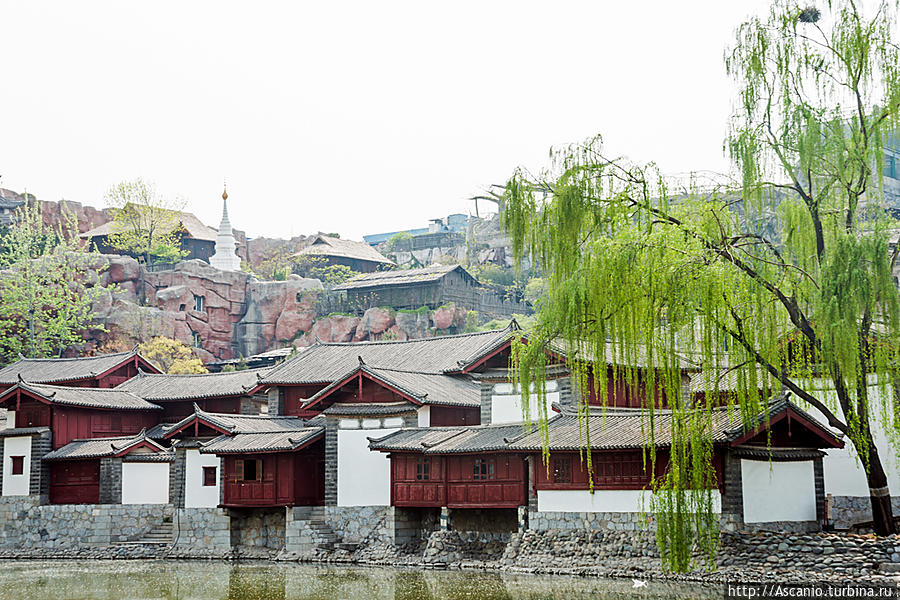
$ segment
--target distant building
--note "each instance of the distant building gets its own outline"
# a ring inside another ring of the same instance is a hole
[[[316,257],[325,259],[329,265],[342,265],[347,266],[356,271],[364,273],[370,273],[382,268],[393,268],[396,264],[382,255],[376,250],[366,243],[349,240],[345,240],[325,235],[318,235],[310,245],[294,255],[300,257]]]
[[[177,227],[181,243],[181,249],[188,252],[185,260],[200,259],[208,262],[214,253],[217,234],[216,230],[204,224],[194,214],[187,212],[177,212]],[[110,221],[80,235],[81,238],[92,242],[101,253],[122,254],[109,244],[108,238],[111,234],[120,232],[124,230],[123,224],[114,221]]]
[[[373,234],[363,236],[364,241],[372,247],[385,242],[398,233],[407,233],[415,237],[435,233],[464,233],[467,227],[469,216],[459,213],[455,213],[443,218],[430,219],[428,227],[403,230],[383,233]]]
[[[333,291],[345,294],[347,302],[352,303],[356,302],[366,306],[390,306],[397,309],[415,309],[425,306],[433,309],[452,302],[459,306],[471,309],[477,309],[482,291],[480,283],[460,265],[449,265],[373,273],[362,275],[333,287]]]
[[[16,222],[14,211],[25,204],[24,198],[12,191],[0,188],[0,226],[7,226]]]

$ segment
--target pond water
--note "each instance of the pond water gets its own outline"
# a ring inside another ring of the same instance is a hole
[[[4,561],[0,571],[0,597],[4,600],[157,600],[221,599],[236,600],[552,600],[710,599],[723,597],[721,588],[648,581],[645,587],[635,588],[631,580],[584,578],[554,576],[358,567],[337,567],[279,563],[236,563],[188,561]]]

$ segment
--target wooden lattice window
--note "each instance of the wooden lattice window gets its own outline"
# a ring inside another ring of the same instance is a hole
[[[416,480],[420,480],[425,481],[430,480],[430,458],[418,458],[416,465]]]
[[[203,472],[203,487],[212,487],[216,486],[217,480],[217,468],[214,466],[205,466],[202,468]]]
[[[551,471],[553,483],[572,483],[572,459],[568,457],[564,458],[556,458],[552,459]]]
[[[20,475],[24,474],[24,456],[11,456],[11,475]]]
[[[645,470],[644,462],[640,452],[618,454],[614,457],[607,458],[603,460],[595,460],[593,464],[595,476],[595,482],[599,485],[630,486],[640,486],[647,482],[649,478]]]
[[[495,471],[495,463],[493,459],[477,458],[473,460],[473,479],[478,480],[490,480],[494,479]]]
[[[237,469],[237,475],[236,479],[239,481],[262,481],[262,460],[258,459],[248,459],[246,460],[238,460],[236,465]]]

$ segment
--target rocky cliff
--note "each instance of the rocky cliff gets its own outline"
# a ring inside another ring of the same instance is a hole
[[[199,344],[198,353],[205,362],[251,355],[268,350],[293,345],[299,347],[311,345],[317,341],[338,342],[390,339],[404,340],[458,332],[464,327],[467,310],[450,306],[430,311],[401,311],[380,307],[369,308],[362,316],[317,314],[317,300],[322,287],[320,280],[292,276],[285,281],[261,281],[246,273],[220,271],[199,260],[185,261],[166,271],[148,272],[132,258],[114,255],[98,255],[96,263],[85,277],[109,289],[95,304],[98,327],[86,332],[84,352],[112,344],[126,346],[156,336],[170,337],[191,345]],[[137,301],[141,296],[146,300],[142,305]]]

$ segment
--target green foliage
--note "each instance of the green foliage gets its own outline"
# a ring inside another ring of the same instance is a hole
[[[425,314],[429,314],[432,310],[427,306],[422,306],[416,309],[397,309],[396,313],[403,314],[416,314],[420,315]]]
[[[508,326],[510,321],[509,319],[492,319],[476,327],[473,331],[486,331],[502,329]],[[537,323],[537,317],[533,315],[513,314],[513,317],[523,330],[528,330],[534,327]]]
[[[331,286],[342,283],[359,275],[360,273],[345,265],[327,265],[310,269],[310,276],[317,279],[321,280],[324,285]]]
[[[63,224],[55,230],[44,224],[38,203],[29,203],[18,211],[19,221],[8,229],[3,240],[4,251],[0,259],[6,271],[0,277],[0,361],[7,363],[16,359],[19,354],[31,357],[59,356],[66,348],[83,340],[83,331],[89,327],[104,329],[93,323],[92,302],[107,291],[85,280],[85,273],[94,268],[102,272],[104,260],[98,254],[83,252],[78,242],[76,222],[71,214],[64,214]]]
[[[474,310],[469,310],[466,315],[464,329],[464,333],[469,333],[478,331],[480,321],[478,312]]]
[[[570,359],[570,366],[585,382],[589,373],[598,389],[620,383],[664,393],[671,410],[672,448],[667,472],[651,484],[658,540],[665,568],[680,571],[691,569],[696,555],[710,568],[718,542],[718,521],[711,508],[717,484],[709,435],[715,406],[725,404],[747,426],[766,409],[769,390],[785,387],[847,437],[864,465],[870,490],[887,489],[887,478],[873,441],[872,426],[877,420],[896,438],[899,430],[896,412],[874,400],[870,381],[877,380],[882,397],[890,397],[889,384],[899,385],[900,312],[888,244],[889,222],[881,204],[882,141],[900,124],[900,67],[895,6],[887,3],[865,16],[848,0],[829,2],[828,26],[803,23],[794,4],[775,0],[767,20],[754,19],[741,26],[725,63],[740,89],[727,146],[742,179],[735,185],[709,186],[693,180],[676,187],[655,168],[604,156],[600,138],[552,152],[550,168],[535,182],[519,170],[507,184],[503,221],[518,259],[527,255],[547,274],[548,290],[526,344],[514,343],[513,360],[522,387],[535,383],[538,396],[544,395],[544,350],[551,341],[568,346],[569,356],[594,358],[590,363]],[[681,396],[683,355],[702,365],[709,391],[702,402]],[[872,496],[876,533],[894,532],[889,498]],[[739,389],[721,397],[710,383],[728,367],[735,372]],[[657,427],[656,408],[644,398],[644,427],[650,440]],[[825,378],[831,390],[825,397],[810,392],[815,378]],[[646,447],[647,469],[655,473],[656,448]],[[609,380],[606,363],[626,365]]]
[[[291,264],[293,269],[293,272],[303,277],[319,279],[326,286],[331,286],[339,284],[361,274],[345,265],[330,265],[327,258],[314,256],[297,256],[292,258]]]
[[[399,251],[408,251],[411,247],[411,243],[414,237],[410,232],[398,232],[389,238],[386,244],[386,252],[393,253]]]
[[[154,186],[139,178],[132,181],[125,181],[111,187],[106,194],[106,201],[113,219],[113,231],[107,238],[107,243],[116,250],[138,257],[146,261],[155,258],[167,261],[180,259],[187,254],[181,250],[181,211],[184,207],[184,201],[168,199],[158,194]]]
[[[545,278],[538,277],[529,280],[524,289],[524,299],[533,306],[537,305],[538,301],[547,295],[548,291],[548,282]]]

